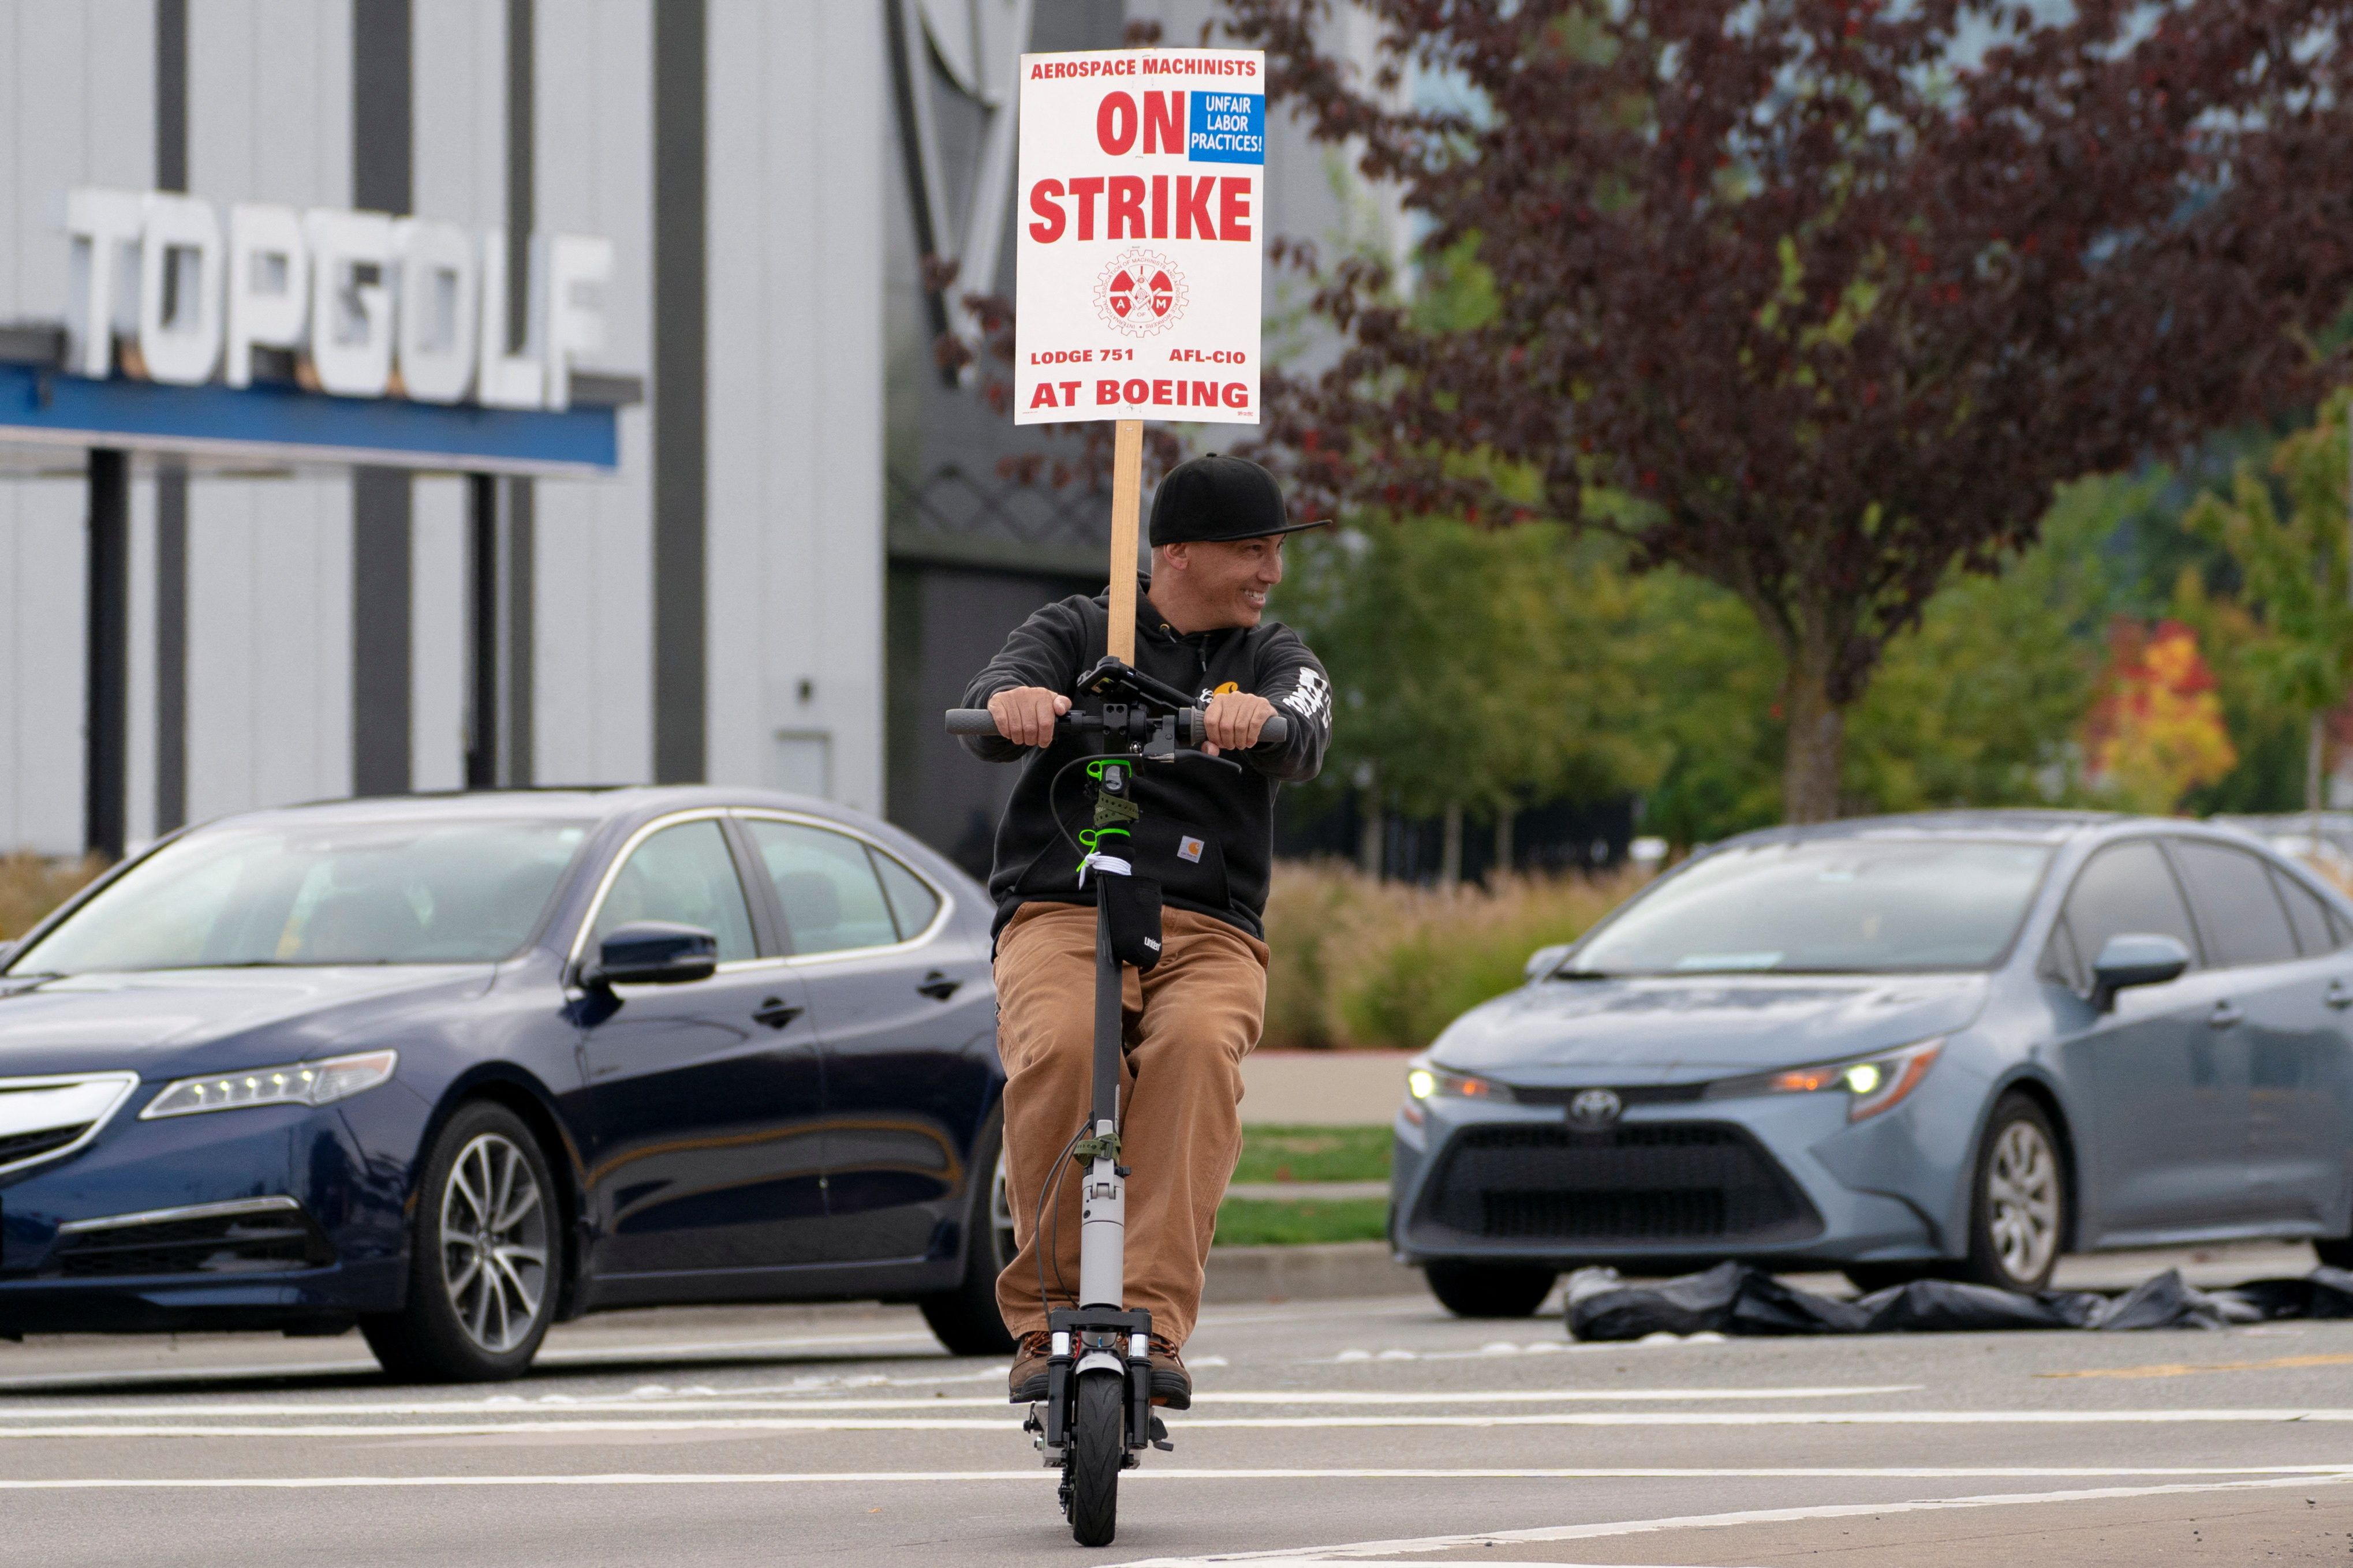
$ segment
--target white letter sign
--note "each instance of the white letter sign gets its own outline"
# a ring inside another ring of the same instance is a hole
[[[320,390],[342,395],[374,397],[383,395],[390,374],[394,344],[393,296],[387,276],[393,262],[393,221],[385,214],[312,209],[303,215],[303,233],[311,258],[311,296],[306,360]]]
[[[229,209],[229,259],[227,306],[227,354],[224,379],[231,388],[244,388],[252,383],[252,350],[258,346],[290,350],[300,347],[309,317],[311,265],[299,216],[289,206],[239,203]]]
[[[78,189],[68,193],[65,225],[72,240],[71,303],[68,319],[69,363],[77,374],[101,379],[111,373],[114,336],[136,331],[141,265],[141,241],[145,221],[144,199],[136,194],[98,189]]]
[[[1127,419],[1256,424],[1259,416],[1265,108],[1263,56],[1255,50],[1125,49],[1022,57],[1014,407],[1017,424]]]
[[[461,399],[474,379],[479,291],[474,248],[470,238],[454,224],[402,217],[393,225],[394,247],[398,258],[400,300],[397,314],[397,369],[406,395],[418,401],[450,405]]]
[[[257,348],[293,351],[295,381],[311,392],[372,399],[391,393],[423,403],[457,404],[470,394],[484,407],[568,410],[576,363],[595,360],[605,345],[605,291],[614,277],[614,247],[603,238],[558,234],[532,237],[527,340],[521,353],[509,353],[507,237],[499,228],[485,232],[479,251],[465,231],[447,222],[333,209],[239,203],[229,207],[225,235],[214,206],[187,195],[77,188],[67,192],[62,217],[72,244],[67,368],[95,380],[121,374],[160,383],[203,385],[216,373],[235,390],[253,384]]]
[[[209,380],[220,357],[223,340],[222,282],[225,250],[216,215],[209,203],[182,195],[157,194],[145,197],[146,218],[142,251],[136,342],[146,376],[157,382],[198,385]]]

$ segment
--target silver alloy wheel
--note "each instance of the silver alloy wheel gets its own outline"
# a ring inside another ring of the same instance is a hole
[[[992,1182],[990,1200],[990,1226],[996,1250],[996,1259],[1000,1270],[1010,1264],[1018,1250],[1018,1246],[1009,1198],[1006,1156],[1001,1147],[997,1154]]]
[[[1986,1194],[1990,1240],[2004,1269],[2015,1280],[2041,1279],[2059,1245],[2061,1171],[2053,1150],[2039,1125],[2020,1119],[2003,1126],[1988,1165]]]
[[[469,1141],[451,1165],[439,1208],[444,1284],[460,1326],[478,1348],[493,1354],[503,1354],[525,1342],[536,1321],[546,1288],[549,1227],[545,1203],[526,1155],[511,1139],[488,1131]]]

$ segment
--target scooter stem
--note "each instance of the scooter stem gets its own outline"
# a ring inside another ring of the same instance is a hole
[[[1085,1178],[1082,1194],[1080,1306],[1119,1310],[1124,1305],[1124,1175],[1119,1161],[1106,1154],[1097,1154]],[[1106,901],[1099,900],[1091,1135],[1098,1140],[1115,1139],[1118,1124],[1118,1094],[1122,1051],[1124,966],[1112,952]]]

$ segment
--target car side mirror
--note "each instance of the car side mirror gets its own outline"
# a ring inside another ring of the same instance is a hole
[[[655,984],[690,983],[710,977],[717,969],[717,938],[712,932],[687,925],[663,921],[636,921],[617,928],[603,939],[595,959],[582,969],[581,983],[595,989],[618,984]]]
[[[1538,980],[1558,966],[1574,944],[1559,943],[1541,947],[1530,954],[1524,966],[1524,977],[1529,981]]]
[[[2114,1008],[2116,993],[2128,987],[2164,984],[2179,978],[2189,967],[2191,955],[2183,943],[2172,936],[2149,933],[2121,933],[2108,939],[2094,966],[2093,1005],[2102,1014]]]

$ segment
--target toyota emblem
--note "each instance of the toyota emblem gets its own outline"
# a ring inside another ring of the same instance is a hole
[[[1613,1122],[1622,1111],[1622,1101],[1617,1093],[1609,1089],[1596,1088],[1579,1091],[1569,1102],[1568,1116],[1571,1121],[1582,1126],[1598,1127]]]

